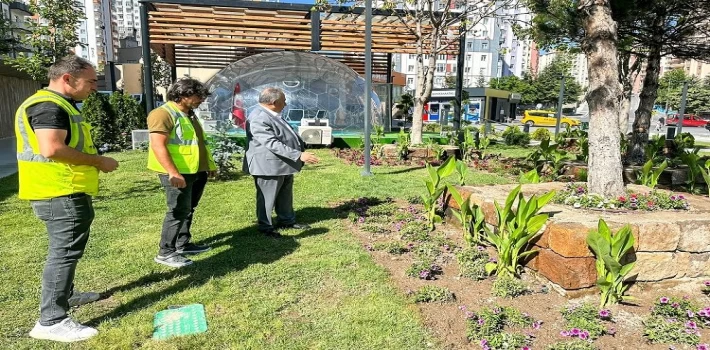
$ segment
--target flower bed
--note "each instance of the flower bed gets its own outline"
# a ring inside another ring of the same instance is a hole
[[[671,194],[661,191],[657,191],[653,190],[645,193],[638,191],[627,189],[627,195],[616,198],[609,199],[595,193],[589,193],[586,183],[568,183],[564,188],[558,191],[553,199],[553,203],[570,205],[575,208],[596,209],[627,210],[641,210],[645,211],[664,210],[689,210],[689,205],[685,196],[681,194]]]

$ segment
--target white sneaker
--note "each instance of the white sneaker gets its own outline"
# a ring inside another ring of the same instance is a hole
[[[59,323],[49,326],[44,326],[37,322],[33,329],[30,331],[29,336],[36,339],[49,340],[63,342],[74,342],[88,339],[98,334],[96,329],[82,325],[67,317]]]

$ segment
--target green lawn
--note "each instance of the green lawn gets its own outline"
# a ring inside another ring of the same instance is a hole
[[[345,228],[333,209],[339,202],[361,196],[389,196],[402,198],[421,193],[425,169],[373,168],[374,177],[360,177],[360,168],[344,165],[327,150],[318,150],[322,162],[297,175],[295,185],[296,208],[299,221],[312,224],[313,229],[305,232],[284,231],[288,238],[275,240],[260,236],[255,229],[255,200],[253,180],[246,176],[233,181],[208,184],[204,197],[196,213],[193,228],[195,241],[211,245],[213,250],[195,257],[195,264],[178,271],[154,263],[165,205],[157,177],[145,169],[147,153],[131,152],[114,155],[122,164],[117,172],[102,175],[101,195],[95,199],[96,217],[88,247],[77,271],[77,289],[104,292],[109,298],[74,310],[73,315],[78,321],[98,327],[101,335],[88,341],[71,345],[72,349],[302,349],[419,349],[437,347],[436,342],[423,326],[415,304],[390,284],[386,271],[374,263],[368,254]],[[0,349],[56,349],[69,347],[60,344],[32,340],[26,335],[38,317],[40,278],[47,247],[47,240],[43,225],[33,216],[29,203],[16,199],[17,176],[0,179],[0,255],[2,259],[0,270]],[[151,340],[153,314],[170,306],[204,303],[208,321],[208,333],[160,342]],[[467,183],[472,184],[505,183],[506,179],[497,175],[471,171]]]

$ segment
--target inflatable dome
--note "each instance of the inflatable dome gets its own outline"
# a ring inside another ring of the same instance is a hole
[[[237,130],[243,132],[244,121],[251,111],[257,108],[259,94],[265,87],[276,87],[282,89],[286,96],[287,105],[281,115],[294,127],[300,126],[302,118],[327,119],[335,135],[361,132],[364,128],[364,79],[346,65],[338,61],[312,53],[281,51],[253,55],[233,63],[216,74],[206,83],[211,95],[205,102],[209,111],[218,120],[232,120]],[[382,124],[379,99],[374,91],[371,94],[372,124]]]

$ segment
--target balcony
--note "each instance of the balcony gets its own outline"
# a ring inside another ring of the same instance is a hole
[[[23,12],[27,15],[34,15],[30,11],[29,7],[27,4],[17,1],[13,1],[9,3],[9,9],[12,10],[17,10]]]

